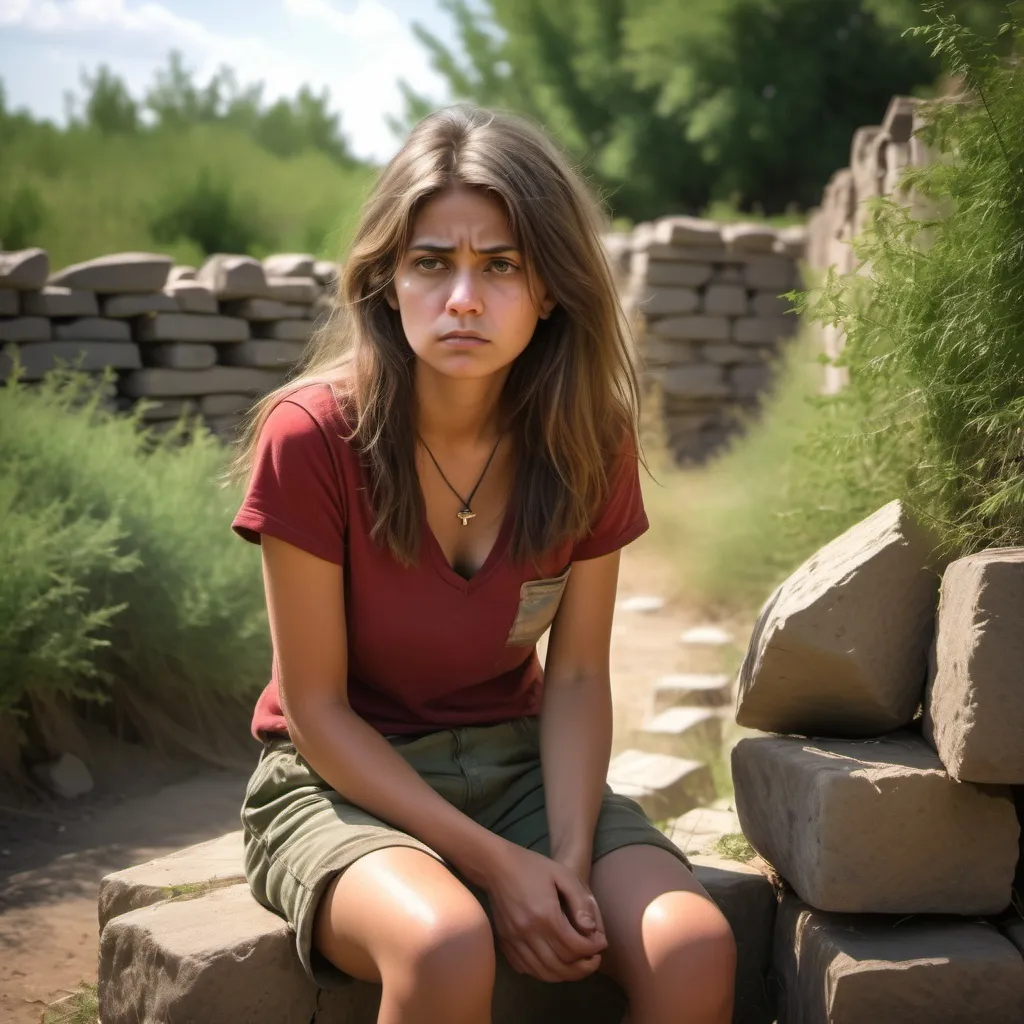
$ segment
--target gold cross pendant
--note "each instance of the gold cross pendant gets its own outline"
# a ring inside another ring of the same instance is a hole
[[[467,508],[457,512],[457,515],[460,520],[463,527],[468,526],[468,521],[477,514]]]

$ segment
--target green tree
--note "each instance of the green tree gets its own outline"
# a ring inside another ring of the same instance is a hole
[[[139,110],[123,79],[116,75],[105,65],[101,65],[92,76],[83,71],[81,75],[81,81],[85,96],[83,106],[86,125],[105,134],[131,134],[139,129]]]

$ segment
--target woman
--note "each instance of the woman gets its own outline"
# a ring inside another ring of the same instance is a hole
[[[338,287],[342,315],[324,331],[308,369],[257,407],[238,465],[250,481],[233,529],[261,545],[274,657],[273,678],[257,704],[252,731],[265,745],[243,805],[247,877],[257,899],[290,921],[304,968],[322,986],[359,978],[382,984],[380,1022],[489,1022],[496,945],[516,970],[548,982],[576,980],[601,969],[623,986],[632,1024],[725,1024],[731,1017],[735,949],[728,924],[693,877],[685,856],[629,801],[604,786],[611,741],[609,646],[620,549],[648,528],[639,486],[635,381],[619,305],[600,241],[601,209],[552,143],[531,124],[512,116],[458,105],[425,118],[382,172],[367,202]],[[534,647],[549,624],[553,628],[544,671]]]

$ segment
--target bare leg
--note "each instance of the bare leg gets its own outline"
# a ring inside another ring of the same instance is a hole
[[[477,899],[438,861],[422,851],[406,847],[396,847],[370,853],[356,861],[329,886],[318,908],[314,926],[314,945],[332,964],[354,977],[382,984],[382,1000],[377,1024],[490,1024],[495,965],[494,939],[489,922]]]
[[[599,859],[592,868],[591,887],[602,912],[609,944],[600,967],[623,987],[629,1000],[628,1024],[729,1024],[732,1018],[735,968],[735,944],[729,925],[691,873],[667,851],[646,844],[622,848]]]

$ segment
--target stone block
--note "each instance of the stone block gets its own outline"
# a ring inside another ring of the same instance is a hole
[[[657,331],[664,337],[683,340],[702,341],[729,341],[729,320],[723,316],[690,315],[686,316],[668,317],[657,322]]]
[[[123,321],[99,317],[83,317],[71,321],[54,323],[52,327],[53,337],[60,341],[94,340],[127,342],[132,340],[130,326]]]
[[[648,252],[633,252],[630,270],[632,279],[652,287],[667,287],[696,288],[705,284],[711,279],[713,271],[711,265],[688,262],[652,260]]]
[[[248,339],[250,335],[249,325],[244,319],[226,316],[183,313],[161,313],[139,319],[136,326],[138,340],[142,342],[171,341],[206,343],[240,342]]]
[[[47,318],[39,316],[24,316],[11,319],[0,319],[0,345],[11,342],[16,343],[46,341],[51,338],[51,323]]]
[[[282,341],[265,339],[252,339],[226,348],[222,354],[222,361],[225,365],[251,367],[289,368],[299,361],[303,354],[306,346],[303,342]]]
[[[607,777],[608,784],[615,792],[636,800],[652,820],[657,821],[677,816],[703,803],[710,803],[715,797],[714,783],[708,766],[702,762],[627,748],[610,762]]]
[[[286,319],[305,319],[306,307],[300,305],[282,302],[275,299],[265,298],[254,298],[222,303],[221,311],[230,316],[240,317],[250,321],[272,321]]]
[[[292,304],[308,305],[314,302],[320,293],[321,288],[317,281],[310,276],[306,277],[292,276],[267,276],[267,293],[269,298],[285,303]]]
[[[803,259],[807,251],[808,243],[808,229],[803,225],[792,225],[780,229],[773,251],[785,255],[794,260]]]
[[[722,238],[729,249],[734,252],[753,253],[772,253],[778,235],[775,230],[764,225],[739,223],[724,225],[722,229]]]
[[[721,366],[694,363],[696,364],[673,367],[665,371],[662,377],[662,386],[665,392],[676,396],[699,397],[727,397],[731,392],[725,382],[724,372]]]
[[[796,268],[792,258],[776,255],[749,256],[744,264],[744,275],[747,286],[752,289],[781,292],[794,288],[797,283]]]
[[[19,298],[19,292],[12,288],[0,288],[0,317],[17,317],[21,309],[21,302]]]
[[[991,924],[946,919],[901,919],[823,913],[786,894],[778,908],[774,941],[774,969],[779,988],[779,1021],[783,1024],[865,1024],[870,1021],[897,1024],[1018,1024],[1024,1017],[1024,959]]]
[[[721,856],[718,846],[723,837],[741,834],[742,830],[735,810],[729,807],[706,806],[693,809],[675,819],[668,831],[671,840],[688,855],[702,854],[717,857]]]
[[[712,710],[696,707],[673,707],[645,720],[635,735],[634,745],[642,750],[666,754],[685,759],[691,758],[702,759],[720,750],[722,737],[721,718]]]
[[[812,740],[790,737],[742,738],[732,750],[732,771],[736,805],[743,832],[753,847],[788,881],[801,899],[822,910],[856,913],[924,913],[995,914],[1009,904],[1020,833],[1009,788],[957,783],[948,776],[934,752],[918,734],[899,731],[877,740]]]
[[[754,365],[739,365],[731,368],[728,375],[728,380],[734,392],[741,397],[753,397],[759,395],[768,390],[772,380],[772,371],[770,366],[765,363]]]
[[[199,400],[199,409],[203,416],[210,418],[221,416],[238,415],[246,413],[252,404],[252,396],[241,394],[211,394],[202,396]]]
[[[57,367],[59,362],[76,367],[84,372],[98,372],[108,367],[130,370],[138,369],[141,365],[138,346],[130,342],[86,341],[43,341],[19,346],[18,356],[24,371],[23,380],[41,380],[45,373]],[[0,352],[0,379],[7,378],[13,365],[6,353]]]
[[[655,223],[652,237],[653,241],[674,246],[720,246],[722,242],[722,230],[716,222],[690,216],[669,216],[660,219]]]
[[[326,260],[317,260],[314,264],[312,276],[323,286],[333,288],[337,283],[341,269],[340,264]]]
[[[184,265],[178,265],[172,267],[168,274],[166,286],[170,286],[179,282],[186,281],[195,281],[197,272],[195,267]]]
[[[46,250],[36,247],[5,252],[0,251],[0,287],[7,289],[39,291],[45,286],[49,272],[49,258]]]
[[[146,423],[160,422],[177,420],[184,412],[195,413],[197,410],[196,403],[181,399],[167,399],[159,400],[145,399],[146,405],[140,414],[142,421]],[[130,411],[138,404],[125,396],[120,399],[123,404],[124,411]]]
[[[732,365],[750,360],[752,351],[758,351],[747,347],[739,346],[729,343],[722,344],[710,344],[701,346],[699,352],[700,358],[704,361],[722,366]]]
[[[710,284],[705,291],[703,303],[703,312],[708,315],[737,316],[745,315],[748,311],[748,299],[746,290],[742,285],[723,283],[719,284]]]
[[[906,96],[894,96],[890,101],[882,121],[881,129],[888,137],[890,141],[897,143],[909,143],[914,124],[915,113],[918,103],[916,99]]]
[[[99,315],[99,305],[94,292],[77,290],[61,286],[48,285],[39,291],[22,293],[22,313],[26,315],[54,318],[79,317],[95,317]]]
[[[309,254],[286,253],[270,255],[264,258],[262,264],[266,278],[282,277],[313,278],[316,262],[315,257]]]
[[[193,845],[175,852],[105,876],[100,881],[98,903],[99,925],[101,931],[111,919],[137,909],[174,898],[178,899],[244,881],[243,858],[243,832],[238,830],[212,840]]]
[[[741,317],[733,321],[732,340],[738,344],[755,345],[772,345],[787,337],[791,336],[798,324],[795,316],[780,316],[776,317],[758,316]]]
[[[1024,920],[1015,909],[997,920],[997,924],[1004,936],[1024,955]]]
[[[213,345],[198,343],[173,343],[144,344],[141,349],[144,365],[183,370],[199,370],[214,366],[217,362],[217,350]]]
[[[776,1020],[774,992],[769,975],[771,964],[776,911],[776,896],[770,881],[755,867],[715,856],[698,855],[691,858],[695,877],[705,889],[729,923],[737,945],[737,961],[733,1023],[738,1024],[771,1024]]]
[[[249,256],[222,254],[214,254],[209,257],[196,273],[196,280],[210,288],[218,300],[224,301],[266,296],[266,281],[263,268],[259,261]]]
[[[176,313],[181,309],[174,296],[165,291],[149,293],[140,293],[129,295],[110,295],[103,300],[103,316],[114,318],[128,318],[153,313]]]
[[[923,694],[940,576],[928,566],[935,561],[936,539],[914,521],[898,499],[886,505],[820,549],[775,590],[759,613],[739,675],[737,723],[756,729],[812,735],[872,736],[902,727],[912,720]]]
[[[284,375],[275,371],[223,366],[216,366],[206,370],[180,370],[161,368],[147,368],[124,375],[119,383],[121,393],[135,398],[144,397],[168,398],[195,397],[210,394],[232,393],[261,394],[269,391],[283,383]]]
[[[1024,547],[989,548],[950,563],[943,576],[924,710],[924,733],[953,778],[971,782],[1024,784],[1024,696],[1020,669],[1024,662],[1024,631],[1021,627],[1024,604]]]
[[[213,434],[226,441],[232,441],[237,438],[239,425],[242,421],[242,417],[235,415],[205,417],[205,425]]]
[[[254,338],[293,342],[306,342],[310,340],[315,329],[314,321],[306,319],[287,319],[265,322],[253,322],[252,329]]]
[[[639,293],[635,301],[636,308],[648,318],[693,313],[700,307],[700,298],[695,288],[667,288],[647,289]]]
[[[657,714],[668,708],[680,705],[707,707],[724,707],[732,703],[732,689],[730,676],[722,674],[671,674],[662,676],[655,680],[652,693],[653,712]]]
[[[219,305],[213,293],[208,287],[193,280],[182,279],[167,286],[165,292],[175,300],[178,311],[185,313],[207,315],[215,315],[219,313]]]
[[[655,333],[645,333],[639,349],[640,356],[645,366],[656,367],[665,367],[696,362],[699,358],[699,347],[689,342],[662,338]]]
[[[786,316],[793,307],[789,300],[768,291],[756,292],[751,300],[751,310],[754,316],[769,318],[780,318]]]
[[[173,262],[170,257],[153,253],[126,252],[106,255],[72,265],[52,274],[48,283],[104,294],[158,292],[163,289]]]
[[[677,246],[650,240],[638,251],[645,251],[651,260],[691,262],[691,263],[728,264],[742,264],[745,258],[742,254],[731,251],[724,246]]]

